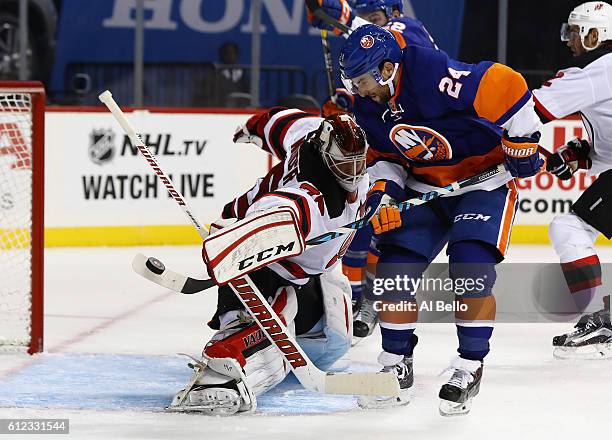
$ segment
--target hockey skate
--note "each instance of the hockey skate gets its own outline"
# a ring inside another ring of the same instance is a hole
[[[610,311],[604,309],[593,313],[583,315],[575,326],[575,330],[569,333],[553,337],[553,357],[561,359],[603,359],[612,357],[612,326],[610,320]]]
[[[361,408],[368,409],[391,407],[405,405],[409,403],[411,398],[410,390],[414,382],[413,365],[413,360],[412,356],[404,356],[383,351],[378,358],[378,362],[383,365],[381,372],[394,372],[397,378],[400,386],[400,392],[399,396],[390,397],[376,396],[363,396],[358,399],[358,404]]]
[[[353,321],[355,321],[358,313],[361,307],[361,305],[363,301],[363,294],[356,299],[351,299],[352,305],[352,309]]]
[[[451,378],[440,389],[439,396],[441,400],[439,408],[439,411],[442,416],[454,416],[468,414],[471,408],[473,398],[478,394],[483,370],[483,365],[481,361],[477,361],[460,358],[456,358],[451,365],[446,371],[453,371]]]
[[[364,296],[359,304],[359,308],[354,319],[353,326],[353,335],[352,346],[354,346],[362,339],[372,334],[378,322],[378,314],[376,310],[374,310],[374,301]]]
[[[230,358],[218,358],[208,359],[204,357],[201,361],[191,358],[196,362],[188,364],[194,371],[190,380],[186,387],[175,395],[171,403],[165,410],[172,412],[193,412],[225,416],[234,414],[239,411],[246,412],[253,412],[256,408],[256,399],[246,384],[244,373],[238,362]]]

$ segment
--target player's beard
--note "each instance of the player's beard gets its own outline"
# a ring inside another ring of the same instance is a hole
[[[379,104],[386,104],[391,98],[390,90],[388,86],[386,85],[379,85],[376,89],[373,94],[370,95],[370,98]]]

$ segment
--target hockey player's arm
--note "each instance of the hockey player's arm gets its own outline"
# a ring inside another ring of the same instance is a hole
[[[370,221],[375,234],[380,234],[400,227],[402,223],[399,211],[395,205],[400,202],[406,199],[405,184],[407,173],[402,163],[394,155],[381,153],[373,149],[369,149],[368,154],[368,173],[372,184],[366,200],[366,216],[371,216]]]
[[[320,118],[297,109],[289,109],[282,107],[274,107],[274,108],[258,113],[248,119],[246,123],[236,129],[233,139],[233,143],[253,143],[280,160],[284,160],[294,143],[316,128],[320,123]]]
[[[596,104],[600,101],[608,99],[612,94],[612,77],[608,72],[610,63],[599,62],[590,64],[583,68],[573,67],[559,71],[555,77],[545,82],[540,88],[533,90],[533,94],[536,112],[543,124],[556,119],[560,119]]]
[[[538,151],[540,136],[541,122],[535,110],[531,92],[529,91],[525,80],[519,73],[504,65],[496,63],[488,68],[480,80],[473,105],[476,113],[503,128],[502,141],[502,147],[505,154],[505,162],[507,170],[515,177],[529,177],[538,173],[544,162]]]
[[[502,128],[503,132],[501,141],[505,156],[507,170],[515,177],[529,177],[539,172],[543,162],[538,152],[539,132],[542,124],[535,111],[532,96],[523,77],[517,72],[505,65],[486,61],[475,64],[468,64],[446,58],[446,69],[448,73],[439,80],[438,89],[446,101],[449,107],[457,110],[470,111],[479,117],[486,119]],[[445,55],[441,53],[438,58]]]

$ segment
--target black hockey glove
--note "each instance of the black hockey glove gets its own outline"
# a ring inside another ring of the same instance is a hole
[[[562,180],[569,180],[578,169],[590,169],[593,161],[589,158],[590,146],[587,140],[576,138],[571,140],[565,145],[558,150],[547,159],[546,170],[555,175]]]

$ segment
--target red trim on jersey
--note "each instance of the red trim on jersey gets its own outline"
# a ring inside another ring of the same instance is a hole
[[[345,315],[345,324],[347,332],[348,334],[349,330],[349,322],[348,311],[348,307],[346,299],[347,298],[343,296],[344,307]]]
[[[276,191],[270,195],[275,195],[286,198],[290,200],[293,200],[298,209],[298,213],[300,214],[300,224],[304,238],[309,234],[311,227],[311,223],[310,210],[308,202],[305,197],[292,193],[288,192]]]
[[[558,118],[553,115],[549,112],[537,98],[534,94],[533,97],[534,103],[537,109],[550,121],[558,119]]]
[[[295,278],[298,279],[306,279],[312,277],[303,270],[301,266],[296,263],[286,260],[276,262]]]
[[[236,199],[235,210],[236,218],[241,219],[245,217],[247,212],[250,205],[248,201],[248,192],[241,196]]]
[[[302,196],[296,194],[285,192],[276,191],[271,193],[265,194],[266,197],[277,197],[293,201],[297,209],[299,217],[301,231],[304,238],[307,236],[310,231],[311,225],[311,221],[309,207],[307,200]]]

